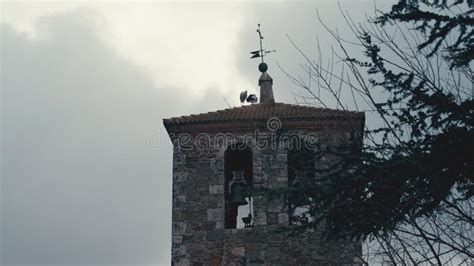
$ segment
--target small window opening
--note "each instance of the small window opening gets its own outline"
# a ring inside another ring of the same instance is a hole
[[[252,153],[248,147],[242,147],[242,145],[233,145],[227,149],[224,155],[225,193],[225,229],[252,227],[253,225],[253,198],[249,194],[249,190],[252,186],[253,174],[253,164]]]
[[[315,203],[313,202],[314,196],[314,192],[310,190],[306,189],[309,179],[315,177],[314,160],[314,153],[305,147],[302,147],[298,149],[292,149],[288,151],[288,184],[291,189],[289,195],[289,217],[290,215],[289,223],[295,225],[303,225],[313,221],[313,218],[310,214],[310,207]]]

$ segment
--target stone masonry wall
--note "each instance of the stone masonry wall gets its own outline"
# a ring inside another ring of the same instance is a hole
[[[354,259],[354,254],[361,254],[361,243],[321,243],[318,232],[309,232],[302,235],[287,237],[285,233],[275,232],[279,228],[289,226],[288,210],[280,199],[271,201],[262,197],[254,197],[254,227],[239,229],[224,229],[224,152],[227,144],[209,145],[205,148],[199,147],[199,142],[193,138],[185,145],[180,145],[178,140],[174,138],[173,171],[172,255],[172,264],[177,265],[294,265],[308,264],[313,265],[318,263],[351,264],[358,263]],[[285,147],[275,149],[271,147],[259,148],[255,139],[247,136],[246,140],[250,145],[253,155],[253,186],[275,188],[288,186],[287,151]],[[320,142],[329,145],[347,138],[348,131],[334,130],[319,130],[317,134]],[[236,138],[243,138],[245,132],[233,134]],[[215,139],[215,134],[208,134],[211,144]],[[299,130],[298,134],[308,133]]]

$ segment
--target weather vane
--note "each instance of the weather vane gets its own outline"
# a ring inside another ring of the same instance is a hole
[[[268,67],[264,62],[264,56],[272,52],[276,52],[276,50],[272,50],[268,51],[264,49],[263,50],[263,45],[262,43],[263,37],[261,33],[260,24],[258,24],[257,32],[259,36],[260,46],[260,50],[258,50],[250,52],[252,54],[251,59],[260,57],[262,62],[261,63],[259,66],[259,68],[261,72],[265,72],[268,68]]]

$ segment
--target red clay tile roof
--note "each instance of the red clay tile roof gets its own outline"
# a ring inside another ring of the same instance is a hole
[[[259,104],[253,104],[240,107],[236,107],[217,111],[187,116],[175,117],[163,120],[165,124],[177,124],[200,123],[209,123],[235,121],[245,121],[266,120],[271,117],[277,117],[280,119],[302,120],[309,119],[334,118],[357,119],[364,119],[364,113],[360,112],[348,111],[324,108],[320,108],[289,104],[280,103],[270,104]]]

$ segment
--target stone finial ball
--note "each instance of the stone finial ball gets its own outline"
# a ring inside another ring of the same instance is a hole
[[[260,63],[258,67],[260,72],[262,72],[262,73],[267,71],[268,70],[268,66],[267,64],[262,62],[263,63]]]

